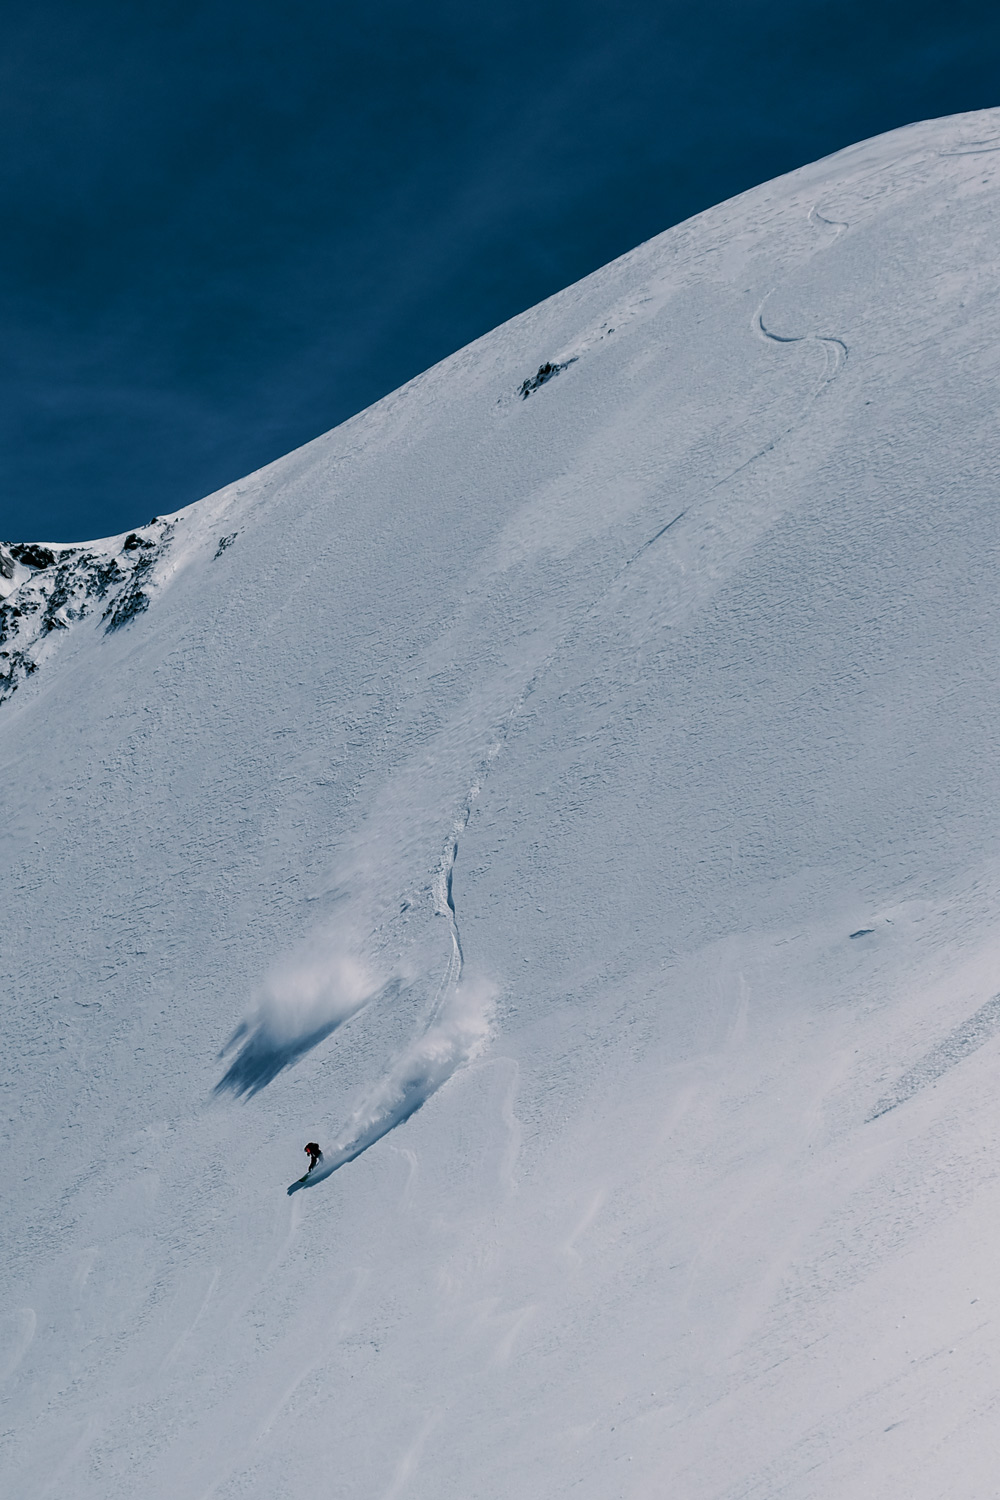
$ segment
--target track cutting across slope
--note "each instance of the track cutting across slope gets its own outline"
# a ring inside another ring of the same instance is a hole
[[[356,422],[248,481],[238,507],[181,520],[162,591],[130,630],[104,639],[98,613],[60,640],[62,664],[2,709],[8,1210],[0,1262],[3,1467],[12,1494],[93,1500],[326,1497],[333,1481],[353,1500],[499,1500],[506,1495],[888,1495],[975,1500],[992,1493],[993,1268],[1000,1134],[992,1086],[994,995],[999,770],[992,699],[1000,626],[992,375],[1000,313],[988,289],[1000,215],[1000,155],[938,160],[936,150],[996,133],[1000,114],[877,141],[722,206],[496,333]],[[288,1032],[307,1034],[348,981],[355,960],[364,1009],[244,1108],[208,1107],[216,1047],[276,977]],[[620,305],[637,302],[634,322],[525,402],[493,400]],[[281,1200],[306,1138],[344,1159],[382,1141],[316,1196]],[[837,351],[781,339],[811,331],[847,342],[850,360],[813,396]],[[920,1089],[872,1125],[863,1120],[910,1075]],[[480,968],[504,985],[491,1023]]]
[[[982,1047],[1000,1031],[1000,994],[994,996],[963,1022],[956,1027],[912,1067],[898,1079],[894,1086],[877,1101],[865,1123],[870,1123],[906,1102],[919,1092],[932,1084],[972,1053]]]
[[[291,1187],[290,1192],[322,1181],[407,1120],[486,1042],[492,1005],[492,990],[485,983],[472,988],[463,980],[465,962],[453,881],[462,837],[495,762],[528,701],[559,656],[571,645],[627,573],[690,514],[702,512],[706,503],[804,423],[818,398],[839,374],[849,354],[845,341],[831,334],[780,334],[764,323],[763,310],[774,288],[760,302],[751,324],[756,336],[769,345],[819,344],[824,350],[824,374],[795,418],[746,459],[708,485],[701,505],[687,505],[653,531],[615,568],[607,582],[577,610],[535,668],[498,725],[445,836],[431,886],[434,916],[448,923],[448,955],[422,1021],[411,1040],[354,1111],[329,1148],[323,1168]],[[275,1048],[266,1029],[240,1028],[232,1040],[242,1046],[218,1088],[253,1094],[358,1013],[389,995],[413,989],[397,981],[367,995],[353,1008],[342,1008],[333,1024],[326,1023]],[[808,222],[834,229],[836,239],[848,226],[826,218],[814,206]]]
[[[795,335],[782,335],[767,327],[763,320],[763,308],[766,302],[766,297],[755,315],[754,326],[759,335],[767,341],[783,345],[805,343],[814,343],[822,346],[827,357],[823,378],[813,394],[813,400],[836,378],[848,357],[848,348],[845,342],[837,336],[812,333]],[[796,424],[786,432],[795,430]]]
[[[850,227],[847,221],[832,219],[823,214],[817,205],[813,205],[809,212],[808,218],[810,223],[821,225],[826,228],[833,229],[837,238]]]
[[[689,514],[686,507],[646,538],[615,571],[610,579],[576,616],[532,674],[502,720],[498,734],[482,760],[446,839],[432,885],[435,915],[448,921],[451,950],[424,1025],[388,1072],[357,1109],[330,1149],[322,1168],[289,1188],[290,1193],[324,1180],[410,1118],[463,1065],[482,1047],[488,1034],[493,992],[485,985],[474,994],[462,989],[464,958],[454,894],[454,874],[462,836],[495,761],[528,700],[560,654],[564,652],[627,572]],[[849,351],[839,337],[814,334],[784,336],[773,332],[763,322],[762,311],[766,297],[755,314],[754,329],[765,341],[782,346],[810,342],[822,345],[828,358],[824,375],[800,417],[753,455],[712,485],[709,494],[715,493],[801,425],[815,401],[840,372]],[[309,1048],[323,1037],[308,1038]]]

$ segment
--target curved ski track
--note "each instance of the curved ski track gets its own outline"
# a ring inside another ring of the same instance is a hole
[[[435,914],[448,920],[451,950],[426,1020],[414,1041],[368,1098],[332,1148],[329,1161],[307,1179],[292,1184],[289,1193],[324,1180],[412,1116],[468,1059],[485,1037],[485,1024],[472,1050],[458,1047],[443,1068],[427,1047],[427,1071],[422,1074],[419,1065],[421,1050],[441,1027],[448,1003],[458,991],[465,965],[454,893],[454,873],[462,838],[487,778],[526,702],[558,656],[569,645],[627,571],[689,514],[685,507],[640,544],[576,617],[532,674],[503,719],[496,740],[484,756],[445,841],[433,884]],[[753,330],[763,341],[782,346],[803,343],[821,344],[826,358],[823,376],[798,418],[752,455],[709,487],[708,494],[714,494],[803,425],[816,401],[840,373],[850,354],[846,342],[838,336],[811,333],[781,335],[766,326],[762,312],[774,288],[761,301],[752,321]],[[836,239],[850,226],[824,217],[814,205],[809,212],[809,222],[834,229]]]

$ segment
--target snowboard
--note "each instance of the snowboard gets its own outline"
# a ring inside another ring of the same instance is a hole
[[[311,1167],[305,1174],[290,1185],[287,1190],[289,1195],[307,1184],[315,1169]],[[322,1157],[320,1157],[320,1161],[317,1165],[322,1164]]]

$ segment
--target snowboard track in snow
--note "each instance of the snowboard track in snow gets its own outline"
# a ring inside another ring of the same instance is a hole
[[[768,298],[765,298],[755,316],[755,328],[765,340],[782,345],[802,343],[816,343],[822,345],[827,355],[826,369],[820,384],[814,393],[813,399],[818,398],[829,384],[836,378],[848,357],[848,347],[840,337],[810,333],[802,335],[781,335],[766,326],[763,320],[763,309]],[[796,428],[792,427],[781,435],[785,436]]]
[[[386,1075],[374,1088],[338,1137],[321,1169],[289,1186],[289,1194],[324,1180],[410,1118],[481,1046],[488,1032],[487,1004],[478,1024],[469,1025],[460,1000],[464,961],[454,890],[454,875],[461,840],[489,774],[525,704],[561,654],[571,644],[627,572],[689,514],[687,506],[651,534],[625,559],[569,625],[533,672],[502,721],[493,744],[486,752],[446,838],[432,885],[435,915],[448,920],[451,951],[423,1026]],[[811,333],[782,336],[766,326],[761,315],[772,289],[758,307],[752,327],[763,341],[783,346],[807,342],[821,345],[827,358],[823,376],[798,417],[754,454],[710,485],[704,497],[709,498],[806,422],[814,403],[840,372],[848,356],[847,344],[837,336]],[[280,1052],[252,1035],[215,1089],[253,1095],[336,1029],[335,1024],[304,1037]],[[813,206],[808,220],[834,230],[836,238],[849,226],[826,218]],[[546,380],[575,360],[542,367]]]
[[[969,142],[954,148],[942,150],[937,153],[940,157],[954,157],[987,154],[1000,151],[1000,138],[992,137],[981,141]]]
[[[489,986],[461,985],[448,975],[444,978],[429,1022],[402,1053],[387,1074],[365,1098],[324,1156],[324,1165],[288,1188],[289,1196],[303,1188],[312,1187],[358,1157],[399,1126],[406,1123],[461,1067],[475,1056],[487,1038],[493,993]]]
[[[424,1024],[380,1082],[368,1094],[324,1157],[324,1166],[288,1187],[289,1195],[320,1182],[353,1160],[409,1119],[445,1084],[455,1071],[473,1058],[486,1040],[492,1006],[492,988],[485,984],[463,986],[464,958],[454,892],[454,871],[461,839],[489,771],[504,742],[521,698],[505,719],[500,734],[487,753],[447,837],[432,885],[435,916],[448,920],[450,952]]]
[[[39,674],[0,712],[6,762],[9,1184],[0,1374],[6,1376],[3,1466],[15,1494],[53,1500],[265,1500],[320,1495],[334,1472],[345,1497],[838,1496],[865,1491],[909,1500],[984,1500],[995,1428],[994,1203],[1000,1031],[926,1088],[927,1059],[1000,989],[992,968],[998,885],[991,825],[1000,779],[990,710],[1000,619],[992,601],[999,450],[991,399],[1000,306],[989,296],[989,245],[1000,238],[1000,154],[873,172],[896,148],[877,144],[752,194],[531,317],[180,524],[147,612],[106,638],[100,616],[52,634]],[[245,1107],[210,1098],[249,1030],[221,1063],[213,1055],[244,1016],[251,1030],[261,965],[275,966],[276,1018],[305,1039],[327,1015],[311,1013],[299,936],[326,969],[319,1009],[347,994],[337,965],[356,958],[369,1006]],[[636,289],[653,288],[633,339],[517,400],[516,388],[543,358]],[[281,1200],[306,1141],[365,1149],[319,1196]],[[477,966],[488,960],[502,985],[490,1039],[471,1063]],[[832,350],[789,346],[777,334],[842,334],[851,359],[820,399],[812,398]],[[919,139],[948,147],[991,132],[973,123],[920,127]],[[480,793],[482,757],[510,730]],[[220,533],[242,534],[217,562]]]
[[[809,222],[815,224],[820,224],[827,228],[833,229],[837,237],[850,227],[848,222],[840,220],[831,219],[822,213],[818,205],[813,205],[809,213]]]
[[[903,1075],[888,1093],[882,1096],[866,1119],[869,1123],[896,1108],[936,1081],[1000,1032],[1000,994],[997,994],[959,1025]]]

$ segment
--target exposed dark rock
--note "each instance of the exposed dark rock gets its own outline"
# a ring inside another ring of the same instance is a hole
[[[0,577],[9,581],[14,577],[15,565],[15,561],[12,554],[0,543]]]
[[[56,569],[41,621],[42,631],[48,632],[55,628],[65,628],[67,623],[65,619],[57,617],[57,612],[69,604],[73,587],[77,580],[73,556],[71,555]]]
[[[107,632],[118,630],[149,607],[154,567],[172,533],[172,526],[154,522],[161,529],[158,537],[151,539],[134,532],[126,537],[117,556],[80,547],[63,547],[56,551],[30,542],[0,549],[1,554],[10,558],[10,577],[14,577],[14,558],[32,570],[28,577],[0,602],[0,701],[11,694],[23,679],[35,672],[55,634],[66,630],[89,614],[99,602],[106,601],[102,616]]]
[[[229,547],[236,538],[239,533],[234,533],[220,537],[215,555],[216,560]]]
[[[96,566],[88,575],[87,584],[87,592],[91,597],[99,599],[105,596],[112,585],[123,580],[127,576],[114,558]]]
[[[126,587],[115,598],[104,612],[102,618],[107,621],[106,634],[117,630],[148,608],[149,598],[143,586],[153,566],[154,556],[148,554],[138,559]]]
[[[560,363],[547,361],[542,364],[534,376],[524,380],[519,388],[519,393],[522,399],[526,399],[531,394],[557,375],[576,362],[576,356]]]
[[[52,566],[56,561],[56,554],[49,549],[34,543],[11,544],[10,551],[13,556],[27,567],[38,570],[43,570]]]
[[[0,700],[11,693],[16,687],[19,680],[37,671],[37,663],[24,652],[0,653]]]
[[[16,632],[16,623],[22,616],[22,611],[12,603],[7,603],[0,601],[0,648],[5,645],[8,639],[13,637]]]

